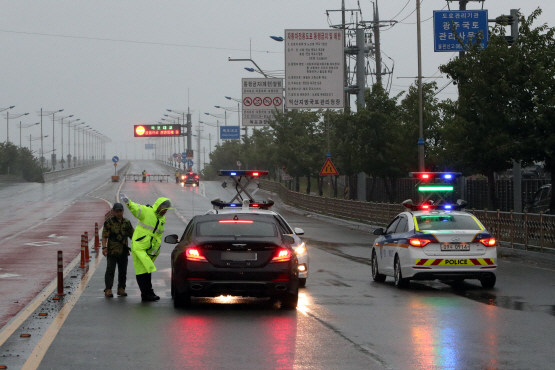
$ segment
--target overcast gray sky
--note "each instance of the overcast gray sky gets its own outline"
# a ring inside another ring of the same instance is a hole
[[[90,0],[14,0],[0,1],[2,18],[0,29],[0,108],[16,105],[12,113],[32,113],[20,120],[24,123],[39,122],[36,110],[64,109],[63,115],[72,114],[118,143],[117,153],[114,145],[108,145],[107,156],[118,155],[125,158],[125,142],[129,157],[133,156],[133,145],[138,153],[145,141],[133,138],[132,128],[134,124],[158,122],[167,109],[187,110],[188,104],[193,111],[193,125],[197,124],[199,113],[204,121],[215,122],[215,118],[205,116],[203,112],[224,113],[214,105],[229,106],[236,104],[223,97],[228,96],[240,98],[240,82],[242,77],[260,77],[243,69],[248,63],[227,61],[228,57],[249,58],[249,43],[252,43],[252,57],[263,70],[284,70],[283,44],[269,39],[271,35],[283,35],[284,29],[325,28],[340,22],[340,13],[330,13],[330,20],[326,15],[326,9],[340,9],[341,0]],[[385,54],[384,60],[390,67],[395,63],[392,94],[406,89],[413,81],[396,77],[417,76],[416,25],[416,0],[380,0],[380,19],[395,19],[403,22],[382,33],[382,50]],[[539,6],[545,11],[540,20],[555,27],[555,0],[486,0],[484,8],[489,10],[489,18],[508,13],[511,8],[520,8],[526,16]],[[423,75],[430,76],[437,72],[438,66],[453,57],[453,53],[433,53],[432,19],[423,22]],[[444,0],[422,0],[422,19],[426,20],[447,4]],[[372,19],[372,3],[368,0],[345,0],[348,9],[361,6],[365,20]],[[17,120],[10,120],[10,140],[19,145],[19,132],[16,124]],[[456,98],[456,88],[449,86],[440,94],[440,98]],[[6,119],[0,121],[0,141],[6,141]],[[43,122],[45,134],[52,135],[52,122],[46,118]],[[24,128],[24,135],[40,135],[40,128]],[[216,135],[216,128],[206,127],[203,136]],[[56,148],[60,142],[60,125],[56,124]],[[53,148],[50,136],[45,142],[45,152]],[[235,113],[228,121],[228,125],[238,123]],[[481,3],[470,3],[469,9],[481,8]],[[440,87],[449,81],[444,78],[436,80]],[[202,145],[208,152],[208,140],[203,140]],[[453,2],[450,9],[458,9],[458,2]],[[108,39],[135,41],[131,42],[108,41]]]

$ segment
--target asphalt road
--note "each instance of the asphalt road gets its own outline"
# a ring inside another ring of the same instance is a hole
[[[306,288],[300,290],[299,308],[295,312],[282,311],[278,305],[271,306],[264,300],[223,297],[212,299],[195,300],[192,309],[174,310],[170,296],[170,253],[173,246],[163,244],[161,256],[156,261],[158,271],[153,274],[154,291],[163,298],[159,302],[141,303],[131,262],[128,271],[128,297],[107,299],[103,297],[105,260],[101,260],[96,271],[40,363],[40,369],[147,368],[182,369],[447,369],[551,369],[555,360],[555,353],[551,350],[555,329],[555,270],[549,266],[540,268],[500,258],[496,288],[488,290],[481,288],[479,282],[469,282],[456,289],[440,282],[411,282],[409,289],[398,290],[389,277],[384,284],[371,281],[369,258],[374,236],[339,223],[279,206],[275,208],[295,227],[303,227],[310,256],[310,272]],[[183,188],[173,183],[130,183],[123,184],[122,191],[134,201],[152,205],[158,196],[171,197],[177,212],[167,216],[166,232],[181,235],[189,218],[210,209],[210,199],[229,196],[229,188],[223,189],[220,182],[202,182],[199,189]],[[144,164],[148,173],[169,173],[153,163]],[[105,198],[114,196],[106,190]],[[143,171],[135,166],[131,172]],[[127,211],[125,216],[136,222]]]

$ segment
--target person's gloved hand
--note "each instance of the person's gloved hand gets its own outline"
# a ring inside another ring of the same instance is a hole
[[[121,193],[120,194],[120,200],[126,204],[128,204],[129,200],[129,199],[125,194]]]

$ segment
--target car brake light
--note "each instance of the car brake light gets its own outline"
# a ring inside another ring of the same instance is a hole
[[[197,175],[194,177],[197,179],[200,177]]]
[[[253,221],[251,220],[220,220],[219,223],[253,223]]]
[[[411,239],[408,239],[410,245],[414,247],[424,247],[432,241],[427,239],[409,238]]]
[[[191,247],[186,249],[186,259],[191,261],[206,262],[207,262],[206,258],[201,254],[199,249],[195,247]]]
[[[275,256],[272,258],[271,262],[285,262],[290,261],[292,254],[290,250],[285,248],[279,248],[276,252]]]
[[[496,239],[494,238],[483,238],[485,239],[481,239],[478,241],[484,245],[484,246],[489,247],[494,247],[496,244]]]

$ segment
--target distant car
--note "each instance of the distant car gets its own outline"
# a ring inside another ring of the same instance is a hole
[[[280,214],[274,211],[257,207],[226,207],[228,208],[209,210],[207,214],[227,214],[231,213],[236,214],[254,214],[277,219],[281,234],[292,236],[295,242],[291,245],[297,256],[299,269],[299,286],[302,287],[306,286],[309,270],[309,257],[306,244],[303,242],[299,236],[304,235],[303,229],[297,227],[292,228]]]
[[[199,186],[199,176],[197,173],[191,172],[187,172],[181,175],[181,181],[184,185],[188,185]]]
[[[532,198],[532,199],[527,201],[526,207],[526,211],[530,213],[537,213],[541,212],[546,213],[551,213],[549,205],[551,200],[552,193],[552,189],[551,184],[547,184],[538,189]]]
[[[298,273],[298,259],[291,245],[296,241],[290,235],[284,235],[278,219],[256,214],[226,212],[225,213],[198,215],[192,218],[179,241],[177,235],[170,235],[165,238],[166,243],[178,243],[171,254],[171,291],[175,307],[186,307],[190,305],[191,297],[217,297],[223,295],[250,297],[269,297],[274,300],[281,300],[283,309],[295,309],[298,301],[299,278]]]
[[[426,211],[418,210],[404,212],[396,216],[386,229],[379,228],[373,233],[378,236],[372,248],[372,276],[374,281],[383,282],[387,276],[393,277],[397,287],[406,287],[411,280],[433,280],[452,281],[457,284],[467,279],[478,279],[484,288],[493,288],[496,282],[497,254],[497,242],[476,217],[466,212],[441,209]]]

